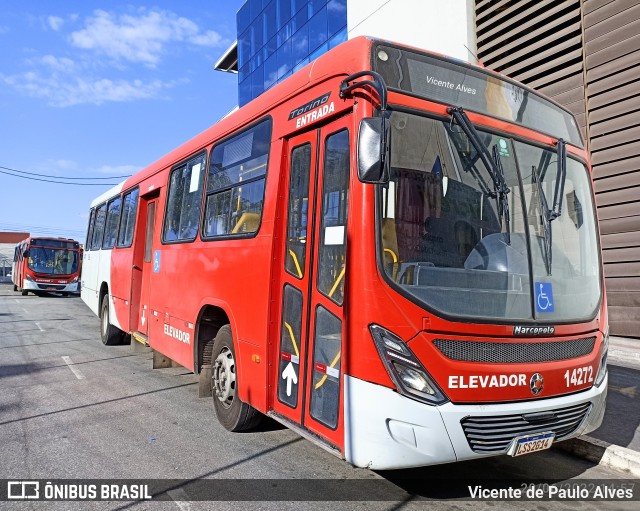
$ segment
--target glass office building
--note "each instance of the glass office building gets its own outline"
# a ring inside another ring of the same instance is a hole
[[[247,0],[237,13],[239,105],[244,105],[325,52],[347,39],[347,0]]]

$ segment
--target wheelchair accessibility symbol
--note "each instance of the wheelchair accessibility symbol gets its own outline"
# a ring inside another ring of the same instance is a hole
[[[159,250],[154,252],[153,267],[153,272],[159,273],[160,269],[160,261],[161,253]]]
[[[544,282],[535,282],[536,308],[536,312],[554,312],[554,308],[552,287],[552,283]]]

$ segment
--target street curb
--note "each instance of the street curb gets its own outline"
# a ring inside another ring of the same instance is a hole
[[[601,465],[619,470],[627,471],[634,477],[640,478],[640,453],[627,448],[616,445],[597,439],[585,435],[581,437],[557,443],[556,446],[561,449],[580,457]]]

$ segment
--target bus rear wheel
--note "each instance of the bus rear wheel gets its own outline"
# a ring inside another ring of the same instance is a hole
[[[101,340],[104,345],[116,345],[121,343],[123,335],[122,331],[110,323],[109,302],[108,294],[106,294],[101,303],[100,315],[101,325]]]
[[[214,407],[219,422],[228,430],[233,432],[244,431],[256,427],[262,419],[262,414],[248,404],[241,401],[237,395],[238,383],[238,378],[233,339],[229,325],[224,325],[219,330],[214,340],[212,358],[212,391]]]
[[[13,291],[16,292],[18,291],[18,289],[17,285],[14,284],[13,287]]]

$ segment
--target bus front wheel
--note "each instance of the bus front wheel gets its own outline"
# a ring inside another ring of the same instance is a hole
[[[28,295],[28,291],[24,289],[21,290],[21,294],[22,296],[26,296]]]
[[[234,345],[230,325],[224,325],[219,330],[214,340],[212,358],[212,389],[214,408],[219,422],[229,431],[236,432],[250,429],[258,425],[262,418],[260,412],[240,400],[237,394],[238,384],[238,377]]]
[[[109,298],[107,293],[103,299],[101,305],[101,312],[100,316],[101,324],[101,340],[104,345],[116,345],[121,343],[123,332],[110,323],[109,310]]]

